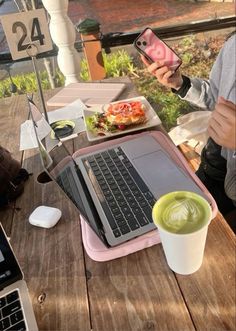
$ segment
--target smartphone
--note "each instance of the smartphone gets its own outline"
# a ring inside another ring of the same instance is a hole
[[[151,28],[147,28],[134,40],[134,46],[139,52],[145,56],[150,63],[157,61],[164,61],[165,63],[171,70],[176,71],[182,63],[182,61],[176,53],[163,41],[159,38],[157,36]]]

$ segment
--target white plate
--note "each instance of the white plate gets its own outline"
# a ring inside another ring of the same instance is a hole
[[[160,119],[145,97],[141,96],[137,97],[118,101],[110,103],[111,104],[115,104],[121,102],[137,101],[141,101],[144,104],[145,108],[145,112],[147,120],[146,122],[135,126],[127,127],[127,129],[118,131],[113,133],[109,132],[105,132],[104,135],[99,135],[89,130],[88,129],[86,123],[86,118],[93,115],[96,112],[100,112],[102,113],[106,105],[101,105],[97,107],[92,107],[88,109],[84,109],[84,119],[87,135],[89,141],[94,141],[116,136],[139,130],[145,129],[161,124],[161,120]]]

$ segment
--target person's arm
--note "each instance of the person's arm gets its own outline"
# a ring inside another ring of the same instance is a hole
[[[200,107],[200,108],[212,110],[214,107],[215,102],[215,98],[212,93],[211,88],[209,81],[198,78],[189,79],[189,77],[182,75],[179,69],[174,72],[169,69],[164,63],[163,61],[155,62],[151,64],[146,60],[144,56],[141,56],[142,61],[146,65],[148,72],[149,72],[156,77],[159,83],[169,88],[171,88],[172,92],[176,94],[181,98]]]

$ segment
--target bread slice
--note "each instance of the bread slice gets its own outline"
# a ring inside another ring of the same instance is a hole
[[[106,116],[108,121],[113,125],[127,125],[125,126],[144,123],[146,120],[145,110],[145,106],[139,101],[131,101],[129,102],[121,102],[113,103],[109,105],[106,111]]]

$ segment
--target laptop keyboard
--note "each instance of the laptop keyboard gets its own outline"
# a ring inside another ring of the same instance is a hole
[[[23,311],[22,313],[22,308],[19,296],[19,292],[15,289],[14,291],[7,294],[7,295],[0,298],[0,331],[26,331],[27,329],[24,320]]]
[[[93,183],[95,178],[98,185],[94,185],[96,192],[109,223],[113,231],[114,237],[119,237],[137,229],[144,227],[152,222],[152,208],[156,200],[138,173],[121,148],[117,147],[106,151],[89,156],[85,159],[83,159],[88,174],[92,180]]]

